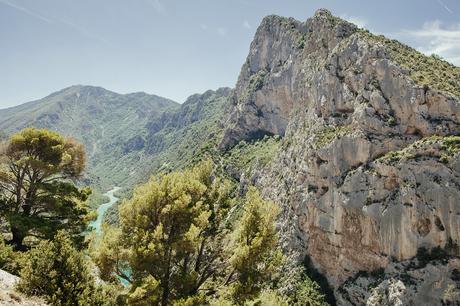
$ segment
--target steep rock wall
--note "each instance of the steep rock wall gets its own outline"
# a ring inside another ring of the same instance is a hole
[[[457,256],[460,231],[460,176],[459,139],[446,135],[460,135],[460,104],[457,97],[428,86],[417,85],[410,77],[410,73],[392,60],[386,46],[374,41],[352,24],[334,17],[326,10],[319,10],[314,17],[303,23],[290,19],[273,16],[266,17],[257,32],[233,95],[233,111],[226,123],[227,128],[219,147],[226,149],[241,141],[268,135],[284,135],[282,147],[276,159],[266,168],[253,171],[249,179],[260,186],[265,196],[277,202],[283,208],[279,226],[284,247],[310,257],[314,265],[337,287],[359,271],[372,271],[385,266],[393,259],[400,261],[414,257],[421,246],[427,248],[453,246],[449,252]]]

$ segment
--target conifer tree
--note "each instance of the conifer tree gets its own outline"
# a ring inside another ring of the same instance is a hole
[[[88,211],[84,203],[90,193],[90,189],[80,189],[76,187],[74,181],[80,177],[85,167],[85,153],[83,145],[72,139],[65,138],[57,133],[43,129],[27,128],[14,135],[6,142],[2,143],[0,153],[0,217],[10,225],[12,236],[12,243],[16,249],[24,249],[23,241],[28,236],[47,239],[53,237],[58,230],[64,228],[77,236],[86,226],[86,218]]]

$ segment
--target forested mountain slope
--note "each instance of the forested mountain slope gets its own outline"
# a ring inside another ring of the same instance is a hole
[[[29,126],[54,130],[64,135],[73,137],[83,142],[86,148],[88,161],[88,177],[92,182],[104,188],[108,188],[114,184],[122,184],[140,169],[136,164],[142,157],[141,153],[144,146],[143,139],[147,134],[146,123],[160,117],[164,112],[176,110],[181,106],[177,103],[157,96],[141,93],[122,95],[98,87],[88,86],[72,86],[50,95],[42,99],[0,111],[0,130],[8,135]]]
[[[83,183],[92,186],[97,196],[103,191],[107,191],[114,186],[122,186],[127,193],[136,183],[146,181],[155,171],[169,171],[188,164],[201,147],[206,145],[208,139],[218,136],[208,137],[218,131],[218,123],[224,112],[230,89],[224,88],[192,96],[182,105],[171,100],[144,93],[118,94],[99,87],[87,86],[72,86],[50,95],[42,99],[6,109],[0,110],[0,130],[4,135],[9,135],[26,127],[46,128],[77,139],[84,143],[87,151],[88,165]]]

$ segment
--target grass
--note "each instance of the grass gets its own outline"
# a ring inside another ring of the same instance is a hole
[[[281,144],[281,140],[279,136],[272,136],[274,137],[265,136],[263,139],[248,143],[247,141],[242,141],[237,145],[223,155],[226,164],[234,167],[241,171],[247,171],[253,168],[257,162],[258,167],[263,167],[269,164],[276,156],[279,150]]]
[[[328,127],[324,129],[318,131],[314,134],[314,138],[313,142],[314,146],[318,149],[323,147],[330,143],[333,139],[340,138],[351,133],[352,129],[351,125],[344,125],[342,126]]]

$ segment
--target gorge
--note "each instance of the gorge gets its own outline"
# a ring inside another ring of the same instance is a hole
[[[0,129],[9,135],[27,126],[44,127],[76,138],[86,144],[89,168],[80,184],[91,186],[99,197],[103,191],[116,186],[105,194],[110,201],[93,200],[93,208],[97,208],[98,218],[90,224],[99,234],[106,210],[112,217],[105,219],[114,225],[119,224],[116,192],[130,198],[134,185],[148,181],[151,174],[161,176],[174,170],[186,168],[207,157],[215,163],[215,174],[228,179],[236,186],[239,195],[244,195],[252,185],[256,186],[264,199],[274,201],[281,211],[276,223],[282,249],[292,260],[302,264],[321,282],[332,303],[339,305],[443,305],[447,302],[458,303],[460,295],[445,298],[446,293],[460,288],[460,68],[434,56],[427,56],[397,41],[373,34],[333,15],[324,8],[304,22],[273,15],[264,18],[256,33],[234,89],[222,88],[191,96],[182,104],[160,97],[143,93],[120,95],[98,87],[74,86],[28,104],[0,111]]]

